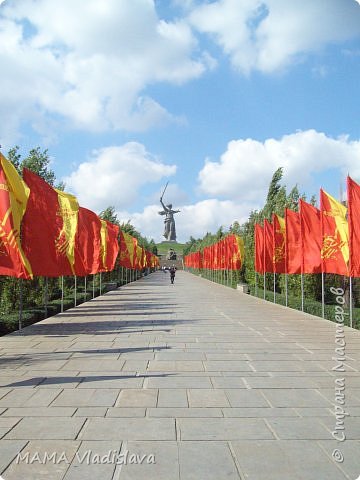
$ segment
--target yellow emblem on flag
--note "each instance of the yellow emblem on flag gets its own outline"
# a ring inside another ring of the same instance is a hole
[[[9,193],[10,207],[3,219],[1,219],[1,237],[6,236],[6,240],[12,247],[16,243],[21,260],[29,276],[32,278],[32,270],[29,262],[22,249],[20,235],[21,222],[25,213],[28,200],[30,193],[30,189],[22,179],[11,162],[9,162],[0,152],[0,162],[5,174],[7,184],[1,183],[1,189]],[[12,215],[13,229],[6,235],[3,229],[10,215]]]
[[[322,252],[324,249],[325,255],[334,255],[335,250],[340,249],[345,262],[347,264],[349,257],[349,235],[347,217],[347,208],[328,193],[324,192],[330,204],[330,210],[323,211],[323,214],[334,218],[336,226],[335,237],[324,237]],[[340,240],[335,240],[337,235]],[[334,258],[332,257],[322,257],[325,258]]]
[[[77,230],[78,220],[79,205],[76,197],[68,193],[55,189],[58,195],[59,209],[58,215],[63,219],[63,226],[56,241],[56,247],[61,253],[66,254],[73,272],[74,272],[75,256],[75,239]]]

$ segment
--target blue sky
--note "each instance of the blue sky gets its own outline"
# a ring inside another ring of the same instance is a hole
[[[97,212],[113,204],[121,220],[130,220],[145,235],[161,242],[163,218],[158,215],[160,191],[168,180],[169,186],[164,199],[182,211],[176,216],[178,241],[186,241],[190,235],[197,237],[238,220],[245,221],[251,209],[262,207],[271,176],[277,167],[284,166],[284,183],[290,189],[295,183],[310,196],[322,187],[336,197],[348,171],[355,180],[360,181],[360,4],[355,0],[220,0],[86,0],[0,0],[0,59],[2,67],[0,97],[0,141],[4,155],[12,145],[19,145],[24,154],[34,147],[48,148],[57,178],[65,180],[68,191],[77,195],[80,204]]]

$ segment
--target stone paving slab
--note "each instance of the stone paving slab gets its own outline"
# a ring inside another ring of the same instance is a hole
[[[125,418],[90,418],[84,429],[80,435],[80,439],[91,440],[123,439],[136,440],[176,440],[175,423],[174,419],[164,418],[159,419],[153,418]]]
[[[77,409],[74,407],[19,407],[10,407],[3,413],[2,417],[72,417],[75,413]]]
[[[145,457],[142,463],[132,464],[129,462],[118,469],[118,478],[122,480],[179,480],[179,449],[176,441],[129,441],[124,444],[121,452],[129,452],[130,455],[136,455],[140,458]],[[152,463],[152,455],[154,459],[154,463]],[[114,480],[117,478],[114,475]]]
[[[360,474],[359,448],[360,444],[360,332],[346,328],[346,372],[333,372],[336,327],[334,323],[271,304],[180,271],[177,275],[175,285],[170,285],[168,276],[159,272],[27,328],[21,333],[0,338],[0,475],[6,480],[79,480],[91,478],[109,480],[213,480],[231,479],[246,480],[355,480]],[[345,442],[337,442],[332,436],[337,420],[334,415],[335,378],[346,378],[345,410],[351,415],[344,419]],[[44,462],[16,462],[17,454],[26,453],[46,457]],[[67,459],[55,465],[48,457],[53,452]],[[339,464],[331,457],[336,447],[345,458]],[[155,463],[137,460],[143,455],[154,456]]]
[[[112,480],[115,472],[117,457],[120,453],[121,449],[121,441],[105,441],[101,442],[93,441],[84,441],[73,457],[70,465],[67,470],[64,480],[87,480],[91,479]]]
[[[240,466],[241,471],[246,479],[251,480],[287,480],[291,479],[304,480],[338,480],[346,477],[337,465],[332,463],[329,458],[315,441],[251,441],[231,442],[232,447]]]
[[[22,439],[20,440],[47,439],[52,440],[61,439],[65,440],[75,439],[79,433],[85,422],[83,418],[51,417],[42,418],[36,417],[25,417],[6,435],[6,439]]]
[[[6,480],[62,480],[72,460],[80,446],[80,442],[59,440],[35,440],[29,442],[17,457],[5,471],[3,475]]]
[[[180,478],[187,480],[217,480],[222,479],[237,480],[239,476],[234,459],[227,443],[225,442],[182,442],[179,447],[180,459]]]
[[[179,418],[178,423],[181,440],[225,440],[250,439],[273,439],[274,435],[262,419],[236,418],[209,418],[205,421],[202,419]]]
[[[188,407],[189,405],[188,397],[186,389],[159,389],[158,399],[157,406],[158,408],[165,407]]]
[[[1,441],[0,456],[0,468],[1,472],[5,471],[8,466],[9,466],[22,450],[25,445],[27,445],[28,441],[8,440],[7,441],[3,440]]]

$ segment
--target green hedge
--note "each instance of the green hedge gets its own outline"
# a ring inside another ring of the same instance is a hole
[[[47,316],[46,313],[45,307],[41,307],[24,309],[22,315],[22,325],[23,327],[31,325],[44,319],[55,315],[61,311],[61,298],[57,298],[49,302],[47,306]],[[19,316],[19,312],[13,312],[8,314],[0,315],[0,336],[18,330]],[[64,298],[64,311],[70,308],[74,307],[74,296],[68,296]],[[85,301],[83,293],[77,291],[77,306]],[[92,297],[92,292],[88,292],[87,301]]]
[[[322,317],[322,303],[304,298],[304,312],[320,317]],[[327,320],[335,321],[335,304],[325,304],[324,309],[324,315]],[[301,297],[290,295],[288,295],[288,307],[298,310],[301,310]],[[353,308],[353,328],[360,329],[360,308]],[[286,305],[286,299],[284,294],[280,294],[276,292],[276,303],[282,305]],[[266,290],[265,294],[265,298],[267,301],[274,302],[274,296],[273,291]],[[263,298],[264,289],[258,288],[257,295],[259,298]],[[255,296],[255,287],[250,285],[250,294]],[[343,324],[349,326],[349,317],[348,315],[344,318],[348,320]]]

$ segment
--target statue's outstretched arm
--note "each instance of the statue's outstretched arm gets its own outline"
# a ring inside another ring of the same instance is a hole
[[[162,196],[160,199],[160,202],[163,207],[165,212],[169,211],[168,210],[168,209],[163,202]]]

